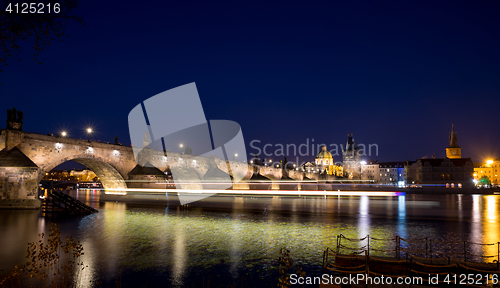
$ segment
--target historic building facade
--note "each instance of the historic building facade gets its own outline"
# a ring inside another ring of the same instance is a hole
[[[319,170],[316,165],[316,164],[311,162],[307,162],[302,165],[302,169],[304,172],[311,173],[315,173]]]
[[[446,149],[447,158],[433,159],[419,159],[413,163],[407,166],[407,173],[408,173],[406,181],[408,185],[437,185],[449,188],[460,188],[465,187],[470,188],[474,185],[473,180],[474,166],[471,158],[461,158],[461,149],[457,143],[457,135],[452,125],[452,130],[449,137],[449,145]]]
[[[360,148],[355,144],[352,133],[348,135],[348,139],[345,147],[342,151],[343,161],[343,171],[344,177],[351,179],[361,179],[361,157]]]
[[[315,163],[318,168],[320,173],[323,173],[323,171],[328,175],[334,175],[337,177],[343,177],[343,168],[342,166],[335,163],[334,162],[333,158],[330,152],[328,151],[326,146],[322,146],[322,150],[318,153],[315,159]]]
[[[474,163],[474,174],[473,174],[475,182],[479,185],[483,185],[487,182],[494,186],[500,185],[499,173],[500,169],[500,159],[493,159],[488,161],[485,163]]]
[[[379,172],[379,162],[377,161],[370,160],[363,162],[362,160],[361,165],[361,180],[367,180],[374,183],[378,183],[380,179]]]
[[[403,185],[404,179],[404,175],[405,171],[404,170],[405,162],[380,162],[379,165],[379,183],[387,185]]]
[[[452,129],[450,133],[449,134],[449,145],[446,149],[446,157],[450,159],[460,159],[461,157],[461,148],[457,143],[457,132],[454,131],[454,126],[452,123]]]

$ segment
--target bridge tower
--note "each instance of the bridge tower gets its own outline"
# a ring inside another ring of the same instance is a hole
[[[23,135],[22,129],[23,121],[23,112],[14,109],[7,109],[7,125],[5,130],[1,131],[0,136],[0,208],[15,209],[38,209],[41,203],[37,196],[38,186],[38,179],[40,168],[17,147],[22,141]]]

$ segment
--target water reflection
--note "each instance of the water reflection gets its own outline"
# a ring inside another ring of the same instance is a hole
[[[119,268],[119,257],[121,252],[127,244],[123,241],[126,231],[126,212],[127,204],[116,202],[104,202],[102,209],[107,211],[102,219],[103,229],[108,237],[113,237],[114,241],[105,241],[103,244],[104,251],[109,255],[108,260],[104,264],[106,267],[107,274],[115,275],[119,273],[118,266]],[[92,238],[90,234],[86,239],[87,241],[92,242]],[[90,233],[93,234],[100,230],[91,229]]]
[[[187,255],[186,254],[186,244],[185,240],[186,236],[185,226],[181,223],[177,223],[173,232],[175,236],[174,238],[173,253],[172,284],[177,285],[183,285],[183,279],[186,268]]]
[[[399,236],[405,239],[408,239],[409,237],[407,233],[406,212],[406,196],[398,196],[398,231]]]
[[[240,222],[240,217],[239,213],[240,213],[243,207],[244,197],[236,197],[233,206],[233,212],[231,215],[232,218],[239,221],[233,221],[232,226],[233,233],[230,240],[231,244],[230,253],[230,271],[231,275],[235,278],[239,278],[238,268],[238,264],[241,259],[241,240],[239,236],[242,228]]]
[[[369,207],[369,197],[367,196],[362,196],[360,197],[359,208],[358,231],[358,238],[364,238],[365,236],[370,234],[370,228]]]
[[[161,276],[165,285],[187,286],[199,272],[222,263],[229,275],[235,278],[242,277],[242,268],[258,267],[265,270],[276,261],[279,249],[284,247],[291,250],[294,260],[321,266],[323,249],[334,246],[336,235],[342,234],[350,238],[362,238],[368,235],[377,238],[391,238],[398,235],[404,238],[418,238],[427,237],[441,241],[462,241],[497,243],[500,237],[499,216],[499,196],[460,195],[442,196],[413,195],[394,197],[347,196],[321,197],[211,197],[187,207],[171,209],[159,206],[136,205],[113,202],[97,202],[98,194],[94,197],[91,191],[79,191],[78,197],[100,207],[99,213],[80,218],[65,220],[39,218],[36,211],[0,211],[0,249],[1,269],[11,268],[16,264],[23,262],[27,243],[37,239],[37,234],[48,229],[47,221],[58,222],[64,235],[72,235],[83,243],[85,255],[83,261],[89,265],[87,280],[102,279],[111,281],[120,275],[154,270]],[[469,253],[481,255],[496,255],[497,246],[476,246],[470,246]],[[394,248],[392,243],[371,243],[372,247],[382,250]],[[359,243],[344,244],[354,246]]]
[[[28,242],[35,242],[38,238],[38,234],[46,231],[45,219],[38,217],[39,213],[38,211],[28,210],[23,211],[7,210],[0,210],[0,238],[0,270],[4,269],[10,271],[15,265],[26,262],[25,255]]]
[[[464,195],[460,194],[458,196],[457,194],[458,200],[458,206],[459,220],[462,220],[463,216],[463,207],[462,196]]]
[[[470,242],[481,242],[482,240],[481,213],[480,208],[480,204],[481,196],[479,195],[472,195],[472,210],[471,229],[472,231],[471,236],[469,239]]]
[[[495,245],[490,245],[484,246],[485,248],[484,254],[487,256],[493,256],[497,255],[498,251],[498,247],[500,239],[500,228],[498,218],[499,211],[498,206],[498,197],[491,195],[484,197],[486,201],[486,208],[484,211],[484,222],[483,220],[484,229],[482,234],[484,235],[482,243],[490,243]],[[488,257],[488,262],[499,259],[495,257]]]

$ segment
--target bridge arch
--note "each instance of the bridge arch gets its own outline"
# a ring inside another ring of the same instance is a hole
[[[56,159],[42,166],[38,179],[38,182],[40,182],[47,172],[64,163],[70,161],[74,161],[83,165],[94,172],[99,178],[104,188],[107,189],[113,188],[114,189],[126,189],[127,187],[124,177],[115,166],[110,163],[105,159],[95,155],[90,155],[86,153],[82,153],[68,157]]]

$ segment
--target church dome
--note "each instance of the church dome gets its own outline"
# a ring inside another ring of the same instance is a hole
[[[333,158],[330,152],[328,151],[326,146],[323,146],[321,151],[318,153],[316,157],[317,159],[320,158],[332,159]]]

